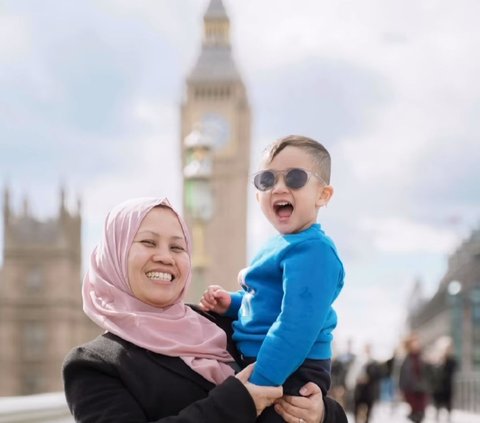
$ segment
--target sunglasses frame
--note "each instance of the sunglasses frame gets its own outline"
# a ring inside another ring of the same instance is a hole
[[[285,184],[289,189],[296,190],[303,188],[308,182],[313,175],[315,177],[325,184],[323,180],[319,175],[314,172],[309,171],[305,169],[297,167],[293,167],[295,168],[290,168],[283,170],[264,169],[259,171],[252,175],[252,180],[255,187],[258,191],[265,192],[273,189],[278,182],[279,178],[279,174],[283,176]],[[307,179],[303,185],[299,187],[290,187],[287,183],[286,177],[288,173],[295,170],[299,170],[303,172],[307,175]],[[260,188],[256,183],[257,177],[266,172],[270,172],[274,177],[274,181],[273,185],[265,189]]]

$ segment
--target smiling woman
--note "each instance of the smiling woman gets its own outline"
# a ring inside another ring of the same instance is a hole
[[[83,282],[83,299],[85,313],[107,332],[92,341],[73,349],[65,359],[63,371],[66,399],[75,420],[81,422],[112,422],[121,423],[164,422],[253,423],[262,410],[277,400],[280,413],[287,422],[304,421],[310,423],[344,421],[336,419],[336,413],[343,413],[340,406],[326,398],[325,405],[318,387],[310,383],[305,386],[304,397],[282,397],[282,387],[260,386],[247,382],[253,367],[247,367],[234,376],[234,371],[239,369],[239,355],[230,339],[231,320],[184,304],[183,298],[191,280],[191,245],[187,229],[183,221],[166,199],[143,198],[128,201],[117,206],[107,216],[102,239],[91,255],[90,266]]]
[[[185,287],[186,281],[190,274],[190,259],[187,251],[187,247],[183,232],[175,213],[168,207],[155,207],[143,220],[131,246],[128,258],[128,278],[132,292],[139,300],[156,307],[165,307],[177,300]]]

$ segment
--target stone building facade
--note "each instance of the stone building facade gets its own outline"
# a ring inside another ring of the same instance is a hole
[[[15,213],[11,204],[9,190],[5,189],[3,201],[3,263],[0,274],[0,396],[24,395],[62,390],[61,365],[66,353],[74,346],[98,335],[99,329],[83,314],[80,294],[81,278],[81,217],[79,208],[74,212],[69,212],[65,206],[65,197],[63,189],[60,194],[58,215],[54,218],[44,221],[37,220],[30,212],[27,199],[23,205],[23,211]]]
[[[456,356],[459,360],[462,373],[467,374],[473,371],[480,371],[480,227],[472,232],[469,236],[448,259],[448,269],[440,281],[438,288],[433,297],[423,302],[412,310],[408,318],[409,327],[420,335],[422,343],[427,351],[433,347],[436,340],[442,336],[449,336],[453,341]],[[418,291],[413,293],[412,299],[418,296]]]
[[[251,115],[246,89],[233,58],[230,40],[230,21],[221,0],[210,0],[204,16],[203,38],[200,54],[186,80],[186,89],[181,108],[181,150],[184,173],[184,215],[193,235],[193,280],[190,290],[191,301],[197,301],[206,286],[211,283],[221,284],[228,289],[237,289],[237,277],[239,270],[246,266],[247,214],[247,192],[250,157]]]

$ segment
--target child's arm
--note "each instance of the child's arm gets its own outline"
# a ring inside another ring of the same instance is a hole
[[[227,317],[236,318],[244,295],[245,291],[241,290],[234,292],[228,292],[218,285],[210,285],[204,292],[199,304],[204,311],[213,311],[219,314],[229,316]],[[240,286],[244,286],[244,279],[247,269],[247,268],[240,270],[238,277],[238,282]]]
[[[343,285],[343,266],[331,247],[320,241],[312,240],[297,244],[287,254],[281,262],[283,273],[283,288],[284,292],[280,314],[269,330],[258,354],[255,369],[250,381],[259,385],[278,385],[283,384],[287,377],[301,365],[313,347],[319,359],[330,358],[330,344],[332,337],[331,332],[336,325],[337,318],[332,305]]]

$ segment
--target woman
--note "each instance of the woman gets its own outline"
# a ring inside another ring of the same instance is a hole
[[[401,365],[399,379],[399,387],[402,392],[405,401],[409,404],[411,411],[408,418],[416,423],[420,423],[424,420],[426,407],[428,402],[428,397],[429,391],[428,386],[430,378],[430,368],[423,359],[419,340],[416,334],[413,334],[406,339],[404,344],[407,353]]]
[[[234,376],[236,352],[227,335],[230,325],[227,319],[185,305],[182,300],[191,278],[190,242],[185,224],[166,199],[137,199],[125,202],[114,208],[107,217],[102,240],[92,253],[89,269],[84,279],[83,290],[84,311],[93,321],[106,330],[105,334],[86,344],[72,350],[65,360],[63,371],[66,397],[70,409],[77,422],[113,422],[117,423],[156,422],[174,422],[243,423],[254,422],[259,413],[282,395],[281,387],[260,387],[247,382],[252,368],[247,368]],[[343,410],[331,400],[326,400],[324,409],[318,387],[307,384],[304,392],[311,397],[286,397],[278,401],[276,408],[287,422],[319,423],[325,410],[325,422],[347,422]]]

